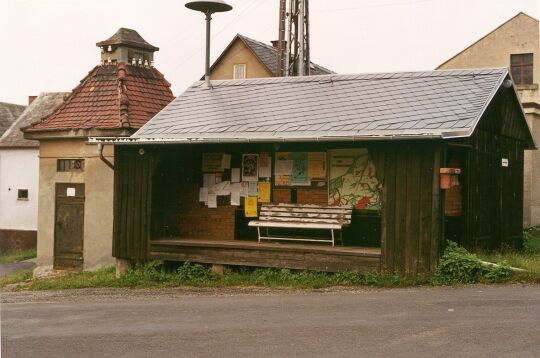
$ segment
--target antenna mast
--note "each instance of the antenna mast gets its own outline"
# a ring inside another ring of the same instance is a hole
[[[278,50],[278,67],[281,65],[284,70],[276,72],[284,76],[305,76],[310,75],[310,57],[309,34],[309,0],[280,0],[280,26]],[[288,17],[287,28],[287,35],[281,30],[285,28],[285,17]],[[289,11],[285,14],[288,2]],[[287,39],[286,43],[284,38]]]

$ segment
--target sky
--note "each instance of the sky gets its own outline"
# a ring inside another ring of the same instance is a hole
[[[204,74],[204,14],[185,9],[183,0],[0,0],[0,42],[2,46],[0,57],[0,102],[26,104],[28,96],[50,91],[71,91],[100,60],[100,52],[94,43],[107,39],[121,27],[133,28],[150,43],[160,48],[155,57],[155,65],[172,85],[173,94],[178,95]],[[428,70],[434,68],[521,11],[539,19],[540,0],[310,0],[311,60],[338,73],[356,73],[419,70]],[[234,9],[228,13],[213,14],[212,26],[211,61],[218,57],[237,32],[265,43],[277,39],[279,0],[226,0]]]

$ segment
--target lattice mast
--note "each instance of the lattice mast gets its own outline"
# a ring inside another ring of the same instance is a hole
[[[309,35],[309,0],[280,0],[280,13],[279,32],[278,55],[278,75],[287,76],[295,76],[310,75],[310,58]],[[288,2],[288,12],[286,12],[287,6]],[[287,28],[285,30],[285,24],[287,24]]]

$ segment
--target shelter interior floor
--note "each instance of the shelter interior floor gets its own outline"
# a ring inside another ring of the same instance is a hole
[[[225,241],[221,240],[182,238],[167,238],[167,239],[150,240],[150,258],[163,260],[178,261],[187,261],[199,263],[280,268],[303,269],[323,271],[357,271],[362,272],[379,270],[380,265],[381,249],[377,247],[341,246],[332,247],[328,244],[323,245],[313,244],[267,241],[262,242],[241,240],[231,240]]]

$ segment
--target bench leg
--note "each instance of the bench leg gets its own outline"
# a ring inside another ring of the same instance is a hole
[[[257,227],[258,237],[258,243],[262,242],[261,241],[260,227]]]
[[[334,229],[331,229],[332,241],[332,247],[336,246],[335,245]]]
[[[344,246],[343,236],[342,234],[343,230],[340,230],[340,236],[341,246]]]

